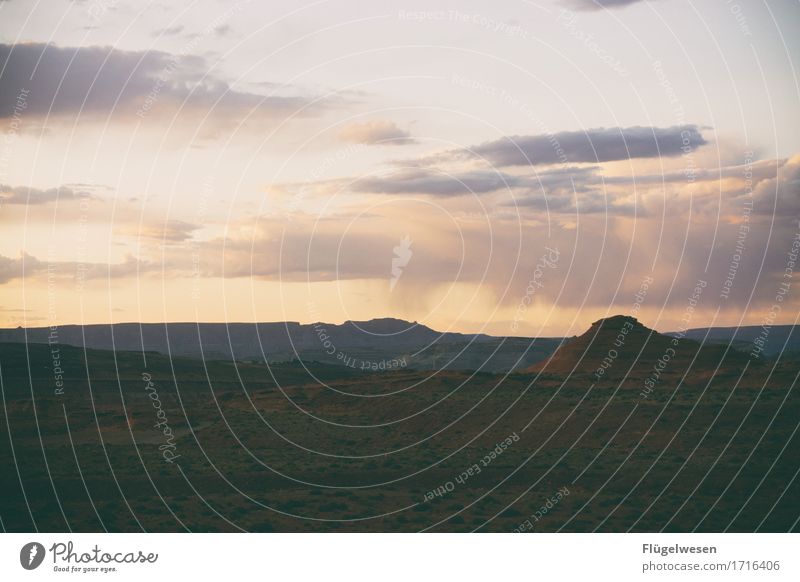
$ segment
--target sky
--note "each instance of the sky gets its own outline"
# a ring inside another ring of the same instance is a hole
[[[534,336],[575,336],[599,318],[624,312],[663,332],[692,327],[795,323],[800,309],[800,286],[794,273],[800,234],[800,90],[796,67],[800,53],[800,4],[795,0],[604,0],[366,2],[132,2],[128,0],[3,0],[0,11],[0,327],[143,321],[332,321],[395,317],[451,331]]]

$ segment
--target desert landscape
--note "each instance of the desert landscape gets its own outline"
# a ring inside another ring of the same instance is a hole
[[[346,580],[455,578],[459,582],[518,578],[627,580],[679,571],[769,571],[770,582],[797,577],[796,534],[800,532],[800,74],[800,0],[432,0],[166,1],[94,0],[0,0],[0,534],[0,580],[25,572],[118,573],[117,581],[206,577]],[[139,554],[163,560],[124,565],[112,557]],[[539,534],[535,537],[453,534]]]
[[[797,434],[800,405],[796,389],[800,363],[795,328],[787,327],[779,355],[754,358],[738,344],[658,334],[627,315],[602,319],[577,338],[551,339],[546,351],[533,340],[443,335],[395,320],[388,329],[406,325],[408,338],[356,351],[364,338],[347,339],[347,328],[333,337],[358,360],[407,362],[401,367],[376,372],[341,360],[320,361],[318,348],[283,361],[263,362],[167,355],[158,351],[113,351],[51,343],[1,343],[3,466],[0,512],[6,531],[479,531],[483,532],[796,531],[799,524]],[[493,362],[512,362],[506,370],[466,369],[457,363],[472,346],[476,359],[496,350]],[[424,350],[430,341],[443,367],[432,369]],[[519,352],[519,343],[527,344],[536,356]],[[55,364],[64,383],[56,387]]]

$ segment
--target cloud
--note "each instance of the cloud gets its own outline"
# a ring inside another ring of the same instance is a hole
[[[513,308],[525,292],[533,268],[546,245],[563,253],[558,268],[548,272],[546,287],[537,291],[536,304],[556,303],[558,308],[629,309],[643,276],[652,275],[658,283],[648,292],[646,308],[666,307],[683,312],[688,291],[700,277],[710,283],[702,307],[713,309],[716,305],[751,310],[758,320],[761,307],[771,305],[788,260],[787,254],[798,231],[800,211],[800,155],[786,160],[767,160],[706,171],[709,178],[688,189],[683,176],[669,173],[663,185],[650,173],[653,182],[633,193],[626,176],[602,190],[603,168],[558,168],[530,176],[502,175],[515,183],[519,215],[498,201],[448,195],[444,185],[436,205],[416,200],[400,200],[376,206],[366,213],[319,216],[296,212],[288,223],[281,214],[228,224],[227,236],[203,239],[188,223],[143,222],[154,227],[135,235],[170,241],[178,244],[138,246],[137,255],[118,263],[85,265],[86,280],[160,278],[167,284],[192,277],[307,282],[355,281],[389,282],[394,247],[407,235],[414,241],[414,256],[395,291],[399,302],[409,293],[422,298],[454,283],[484,287],[499,303]],[[53,269],[60,279],[74,278],[82,266],[68,261],[49,263],[24,255],[25,277],[41,284]],[[23,259],[0,257],[0,284],[22,277]],[[546,188],[569,188],[570,195],[551,196],[547,208],[541,203],[542,195],[526,188],[541,179]],[[489,173],[462,173],[462,181],[472,180],[473,187],[489,191],[497,184]],[[730,299],[719,300],[719,291],[728,274],[734,256],[739,265]],[[436,174],[420,174],[403,187],[418,186]],[[469,217],[471,209],[476,219],[459,220],[459,211]],[[799,301],[792,296],[791,309],[796,309]],[[745,231],[744,251],[738,244]],[[184,243],[192,235],[192,249]]]
[[[753,212],[759,214],[766,215],[772,218],[777,222],[788,224],[796,224],[800,215],[800,154],[785,160],[775,160],[771,167],[771,175],[766,175],[753,169],[752,186]],[[748,198],[748,191],[740,191],[732,202],[739,204]]]
[[[647,208],[640,202],[638,206],[631,201],[624,198],[618,198],[615,192],[605,192],[600,189],[580,192],[576,191],[572,195],[552,196],[547,197],[532,192],[528,197],[516,199],[512,202],[505,203],[504,207],[536,210],[538,216],[545,212],[547,215],[554,214],[578,215],[603,214],[610,216],[634,216],[643,217],[647,212]]]
[[[235,118],[250,113],[269,116],[286,116],[311,103],[312,98],[296,95],[264,95],[234,90],[223,80],[209,73],[207,64],[203,58],[190,54],[174,55],[158,51],[125,51],[107,47],[61,47],[51,44],[31,43],[10,45],[0,43],[0,62],[5,63],[0,80],[0,119],[19,115],[51,118],[99,115],[104,119],[113,115],[137,115],[141,118],[160,111],[173,115],[179,107],[190,113],[194,110],[207,111],[212,108],[222,115]]]
[[[150,35],[154,37],[169,36],[175,36],[181,34],[184,30],[184,26],[180,25],[176,25],[157,30]]]
[[[693,168],[689,171],[666,171],[662,173],[631,173],[623,175],[604,175],[600,166],[583,167],[564,174],[569,178],[569,184],[548,177],[543,173],[542,188],[530,190],[524,195],[501,205],[557,214],[586,214],[601,213],[610,216],[668,216],[674,220],[687,219],[691,212],[695,217],[734,222],[741,218],[743,202],[752,203],[754,214],[774,216],[774,221],[784,223],[800,215],[800,156],[786,159],[771,159],[752,161],[745,165],[734,165],[717,168]]]
[[[54,202],[78,200],[95,197],[90,190],[95,188],[93,186],[83,187],[80,184],[75,187],[63,186],[56,188],[42,189],[27,187],[4,185],[0,184],[0,204],[29,205],[36,205]]]
[[[124,279],[146,274],[161,272],[163,267],[157,263],[141,260],[129,255],[122,262],[109,264],[103,263],[88,263],[69,261],[44,261],[24,252],[16,259],[0,255],[0,284],[4,284],[16,279],[72,279],[77,281],[79,277],[86,280],[119,279]]]
[[[643,0],[569,0],[565,3],[572,9],[584,11],[593,11],[607,9],[623,8],[630,5],[641,2]]]
[[[579,215],[600,214],[612,217],[650,217],[667,216],[677,219],[687,216],[689,211],[711,219],[732,220],[741,215],[742,196],[753,198],[756,214],[770,214],[778,207],[775,221],[784,221],[800,211],[800,158],[752,160],[747,163],[717,167],[703,167],[696,163],[702,156],[689,165],[681,158],[667,161],[570,166],[515,168],[510,171],[483,169],[455,169],[448,171],[440,167],[414,166],[376,175],[299,183],[274,183],[270,190],[286,197],[288,208],[299,198],[347,199],[347,195],[401,196],[439,198],[451,208],[460,212],[465,204],[479,196],[491,213],[508,216],[520,212],[526,219],[543,218],[553,215]],[[658,167],[665,168],[660,172],[653,172]],[[276,208],[282,203],[276,199]]]
[[[312,191],[324,196],[346,192],[363,194],[427,196],[441,198],[455,198],[461,196],[503,194],[488,202],[498,211],[507,213],[516,208],[526,213],[575,215],[604,214],[611,216],[659,216],[665,213],[673,218],[684,217],[691,207],[693,212],[721,218],[739,215],[742,197],[752,197],[757,214],[771,214],[776,207],[782,212],[775,219],[782,222],[785,217],[800,212],[800,155],[793,158],[758,160],[746,164],[709,168],[696,167],[666,170],[660,173],[643,172],[628,168],[624,174],[609,173],[609,167],[599,165],[555,167],[522,174],[494,170],[446,171],[431,167],[412,167],[382,175],[302,185],[305,192]]]
[[[357,219],[343,214],[318,221],[311,215],[296,215],[290,226],[278,218],[261,217],[255,222],[242,224],[228,237],[204,241],[197,245],[198,264],[192,266],[186,253],[177,248],[167,248],[161,256],[170,269],[188,272],[194,267],[202,277],[253,278],[275,281],[307,281],[314,282],[383,279],[389,284],[394,249],[406,235],[428,251],[415,255],[414,260],[404,272],[402,287],[406,280],[433,285],[447,282],[458,276],[478,280],[481,275],[480,268],[490,251],[485,236],[471,236],[468,225],[460,229],[451,221],[442,225],[438,212],[404,214],[392,211],[381,214],[360,215]],[[462,252],[470,256],[470,260],[461,264]]]
[[[23,262],[22,256],[20,259],[15,259],[1,255],[0,256],[0,284],[4,284],[14,279],[21,278],[23,270],[22,268]],[[31,257],[31,261],[36,265],[39,261]]]
[[[480,285],[499,298],[507,287],[511,291],[500,301],[514,305],[525,292],[533,268],[546,247],[558,248],[562,254],[558,267],[549,272],[545,288],[537,290],[536,301],[546,305],[555,301],[560,308],[588,307],[630,309],[635,291],[644,276],[653,275],[659,283],[647,293],[647,307],[663,305],[683,311],[686,305],[686,293],[699,278],[710,282],[704,307],[714,304],[737,250],[741,224],[732,220],[743,216],[740,201],[726,206],[720,214],[675,206],[665,217],[655,211],[632,219],[628,201],[614,203],[623,207],[605,214],[608,202],[591,194],[580,201],[580,231],[563,227],[559,220],[553,220],[550,228],[543,226],[544,212],[528,209],[543,220],[537,224],[528,217],[502,216],[490,212],[475,221],[442,222],[437,212],[418,212],[417,205],[385,207],[385,213],[354,221],[345,216],[317,222],[313,216],[296,216],[289,228],[278,219],[259,219],[258,225],[237,229],[240,234],[199,244],[201,277],[255,278],[264,280],[314,282],[361,280],[389,281],[394,247],[407,235],[414,241],[414,255],[396,292],[430,293],[438,285]],[[744,251],[741,255],[734,293],[723,305],[758,309],[772,300],[787,260],[786,253],[798,231],[797,212],[787,221],[773,222],[771,216],[752,213]],[[174,247],[164,255],[168,266],[190,270],[189,259]],[[567,210],[574,202],[565,196],[555,200]],[[792,185],[794,172],[783,172],[784,186]]]
[[[523,176],[495,170],[456,170],[448,172],[435,168],[413,166],[380,175],[300,183],[276,183],[271,186],[272,191],[287,193],[296,197],[300,194],[328,197],[347,193],[370,194],[400,194],[439,197],[451,197],[486,194],[523,189],[545,189],[550,193],[572,193],[574,188],[582,189],[593,180],[600,181],[596,167],[570,167],[547,169]]]
[[[768,159],[754,162],[748,165],[735,165],[718,168],[697,168],[685,169],[681,171],[669,171],[653,174],[636,174],[629,176],[609,176],[601,178],[604,184],[621,184],[625,185],[642,184],[653,184],[686,182],[689,176],[696,182],[703,182],[734,178],[742,178],[747,172],[750,179],[756,182],[775,176],[778,168],[787,163],[787,159]],[[594,175],[595,183],[600,182],[600,176]]]
[[[436,169],[422,168],[411,168],[378,177],[370,177],[353,182],[350,188],[354,191],[367,193],[386,194],[414,194],[436,196],[457,196],[471,194],[483,194],[522,188],[536,190],[545,190],[549,193],[571,193],[576,189],[581,190],[586,188],[586,184],[600,182],[596,167],[574,167],[573,166],[537,172],[531,175],[524,176],[491,170],[477,170],[448,173]]]
[[[341,141],[349,143],[372,145],[402,145],[414,143],[409,132],[401,129],[393,122],[385,120],[375,120],[362,123],[352,123],[347,125],[339,132],[338,136]]]
[[[232,27],[227,24],[222,24],[213,28],[213,32],[218,36],[225,36],[229,35],[232,31]]]
[[[475,171],[452,174],[430,169],[415,169],[394,172],[384,176],[364,178],[353,183],[351,189],[356,192],[386,194],[414,194],[438,196],[456,196],[468,194],[481,194],[531,183],[528,179],[492,171]]]
[[[432,163],[482,158],[492,165],[500,167],[581,163],[597,163],[642,158],[674,157],[695,149],[707,143],[696,124],[664,128],[635,126],[627,128],[598,128],[581,131],[561,132],[549,135],[533,135],[511,136],[488,142],[466,149],[452,150],[423,159],[421,163]]]
[[[169,220],[157,224],[143,220],[136,224],[130,223],[121,225],[115,228],[115,234],[137,238],[143,238],[172,243],[177,243],[184,242],[192,238],[195,232],[201,228],[199,225],[179,220]]]

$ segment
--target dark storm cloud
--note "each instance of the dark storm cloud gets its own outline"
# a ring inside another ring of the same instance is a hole
[[[696,124],[664,128],[635,126],[627,128],[599,128],[582,131],[570,131],[547,135],[526,135],[505,137],[466,149],[449,151],[424,160],[428,162],[444,161],[479,157],[498,167],[574,163],[597,163],[642,158],[673,157],[692,150],[707,143]]]
[[[164,104],[182,104],[185,109],[219,107],[229,114],[257,111],[268,114],[288,114],[309,103],[309,98],[288,96],[266,96],[233,90],[226,82],[207,73],[206,63],[201,57],[190,55],[173,55],[159,51],[135,52],[118,50],[110,47],[60,47],[52,44],[30,43],[0,46],[0,119],[20,114],[27,116],[68,116],[78,114],[141,114]],[[20,94],[23,90],[24,102],[20,105]]]

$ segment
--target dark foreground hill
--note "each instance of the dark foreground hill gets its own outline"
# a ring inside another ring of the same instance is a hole
[[[40,344],[0,344],[0,464],[0,516],[5,531],[422,531],[798,531],[800,488],[798,362],[783,358],[757,366],[734,362],[724,375],[708,358],[693,359],[682,375],[662,373],[648,394],[641,389],[665,344],[657,337],[652,349],[639,347],[643,376],[613,375],[633,362],[625,350],[607,375],[590,381],[591,367],[566,360],[585,352],[585,343],[571,343],[553,359],[554,368],[568,372],[504,374],[397,369],[376,373],[318,362],[273,364],[171,357],[156,353],[95,350]],[[638,342],[651,333],[637,328],[626,342]]]

